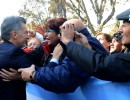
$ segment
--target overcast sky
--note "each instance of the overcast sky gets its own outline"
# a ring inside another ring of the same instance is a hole
[[[17,15],[18,15],[18,11],[22,6],[25,0],[1,0],[0,3],[0,14],[1,12],[0,17],[0,25],[2,21],[6,16]],[[120,9],[117,9],[118,11],[117,10],[115,14],[117,14],[126,9],[129,8],[129,2],[128,5],[120,5],[120,7],[117,7]],[[88,0],[85,0],[85,4],[87,1]],[[89,6],[88,4],[87,7]]]
[[[0,0],[0,14],[1,12],[0,17],[0,25],[2,21],[6,16],[17,15],[18,15],[18,11],[21,7],[25,0]]]
[[[1,0],[0,3],[0,14],[1,12],[0,17],[0,26],[1,24],[1,23],[5,17],[13,15],[18,15],[18,10],[23,7],[21,6],[23,5],[25,0]],[[127,5],[121,5],[117,7],[118,9],[116,11],[115,15],[116,15],[125,10],[129,8],[129,3],[125,4]],[[89,6],[87,2],[89,1],[85,0],[85,3],[87,3],[87,8]]]

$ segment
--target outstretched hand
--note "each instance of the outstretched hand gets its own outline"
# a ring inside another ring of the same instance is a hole
[[[46,30],[45,26],[39,25],[37,25],[34,30],[36,31],[34,32],[37,32],[41,34],[43,37],[44,35],[46,31]]]
[[[22,80],[21,74],[16,70],[11,68],[10,67],[9,71],[5,70],[6,69],[1,69],[0,74],[0,75],[3,79],[1,80],[6,81],[11,81],[18,80]]]

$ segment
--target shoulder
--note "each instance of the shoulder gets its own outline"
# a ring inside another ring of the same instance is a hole
[[[0,51],[4,53],[8,53],[9,55],[16,52],[22,51],[22,49],[9,42],[4,42],[0,44]]]

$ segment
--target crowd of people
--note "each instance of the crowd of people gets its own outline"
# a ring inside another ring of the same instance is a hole
[[[98,33],[94,38],[88,31],[83,22],[79,19],[72,19],[68,20],[65,18],[56,18],[48,20],[44,25],[39,25],[32,31],[28,31],[26,24],[26,20],[22,17],[16,16],[12,16],[6,17],[1,25],[1,37],[2,41],[0,44],[0,88],[1,86],[0,96],[1,100],[26,100],[26,95],[25,86],[26,82],[30,82],[36,84],[45,89],[52,92],[57,93],[71,93],[75,91],[79,86],[84,87],[84,86],[87,88],[83,88],[83,92],[86,97],[86,100],[96,100],[94,99],[103,100],[113,100],[110,95],[116,95],[116,98],[122,100],[129,100],[129,95],[130,83],[129,85],[130,77],[129,67],[130,61],[130,56],[129,54],[130,50],[129,45],[130,47],[130,8],[117,16],[117,20],[123,20],[123,23],[119,29],[119,31],[115,33],[111,36],[108,34],[102,33]],[[95,83],[104,82],[105,84],[103,87],[95,84]],[[89,87],[95,88],[91,90]],[[113,94],[111,91],[114,89]]]

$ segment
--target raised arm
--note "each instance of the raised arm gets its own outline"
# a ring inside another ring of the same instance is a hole
[[[101,79],[115,81],[130,81],[130,56],[129,54],[117,53],[119,54],[107,55],[101,54],[101,52],[99,52],[91,50],[84,46],[73,42],[74,32],[72,26],[73,25],[64,25],[66,26],[61,26],[62,36],[61,35],[62,39],[61,37],[62,42],[68,46],[66,46],[67,52],[67,56],[73,61],[80,67],[84,69],[87,73],[89,73],[94,76]]]

